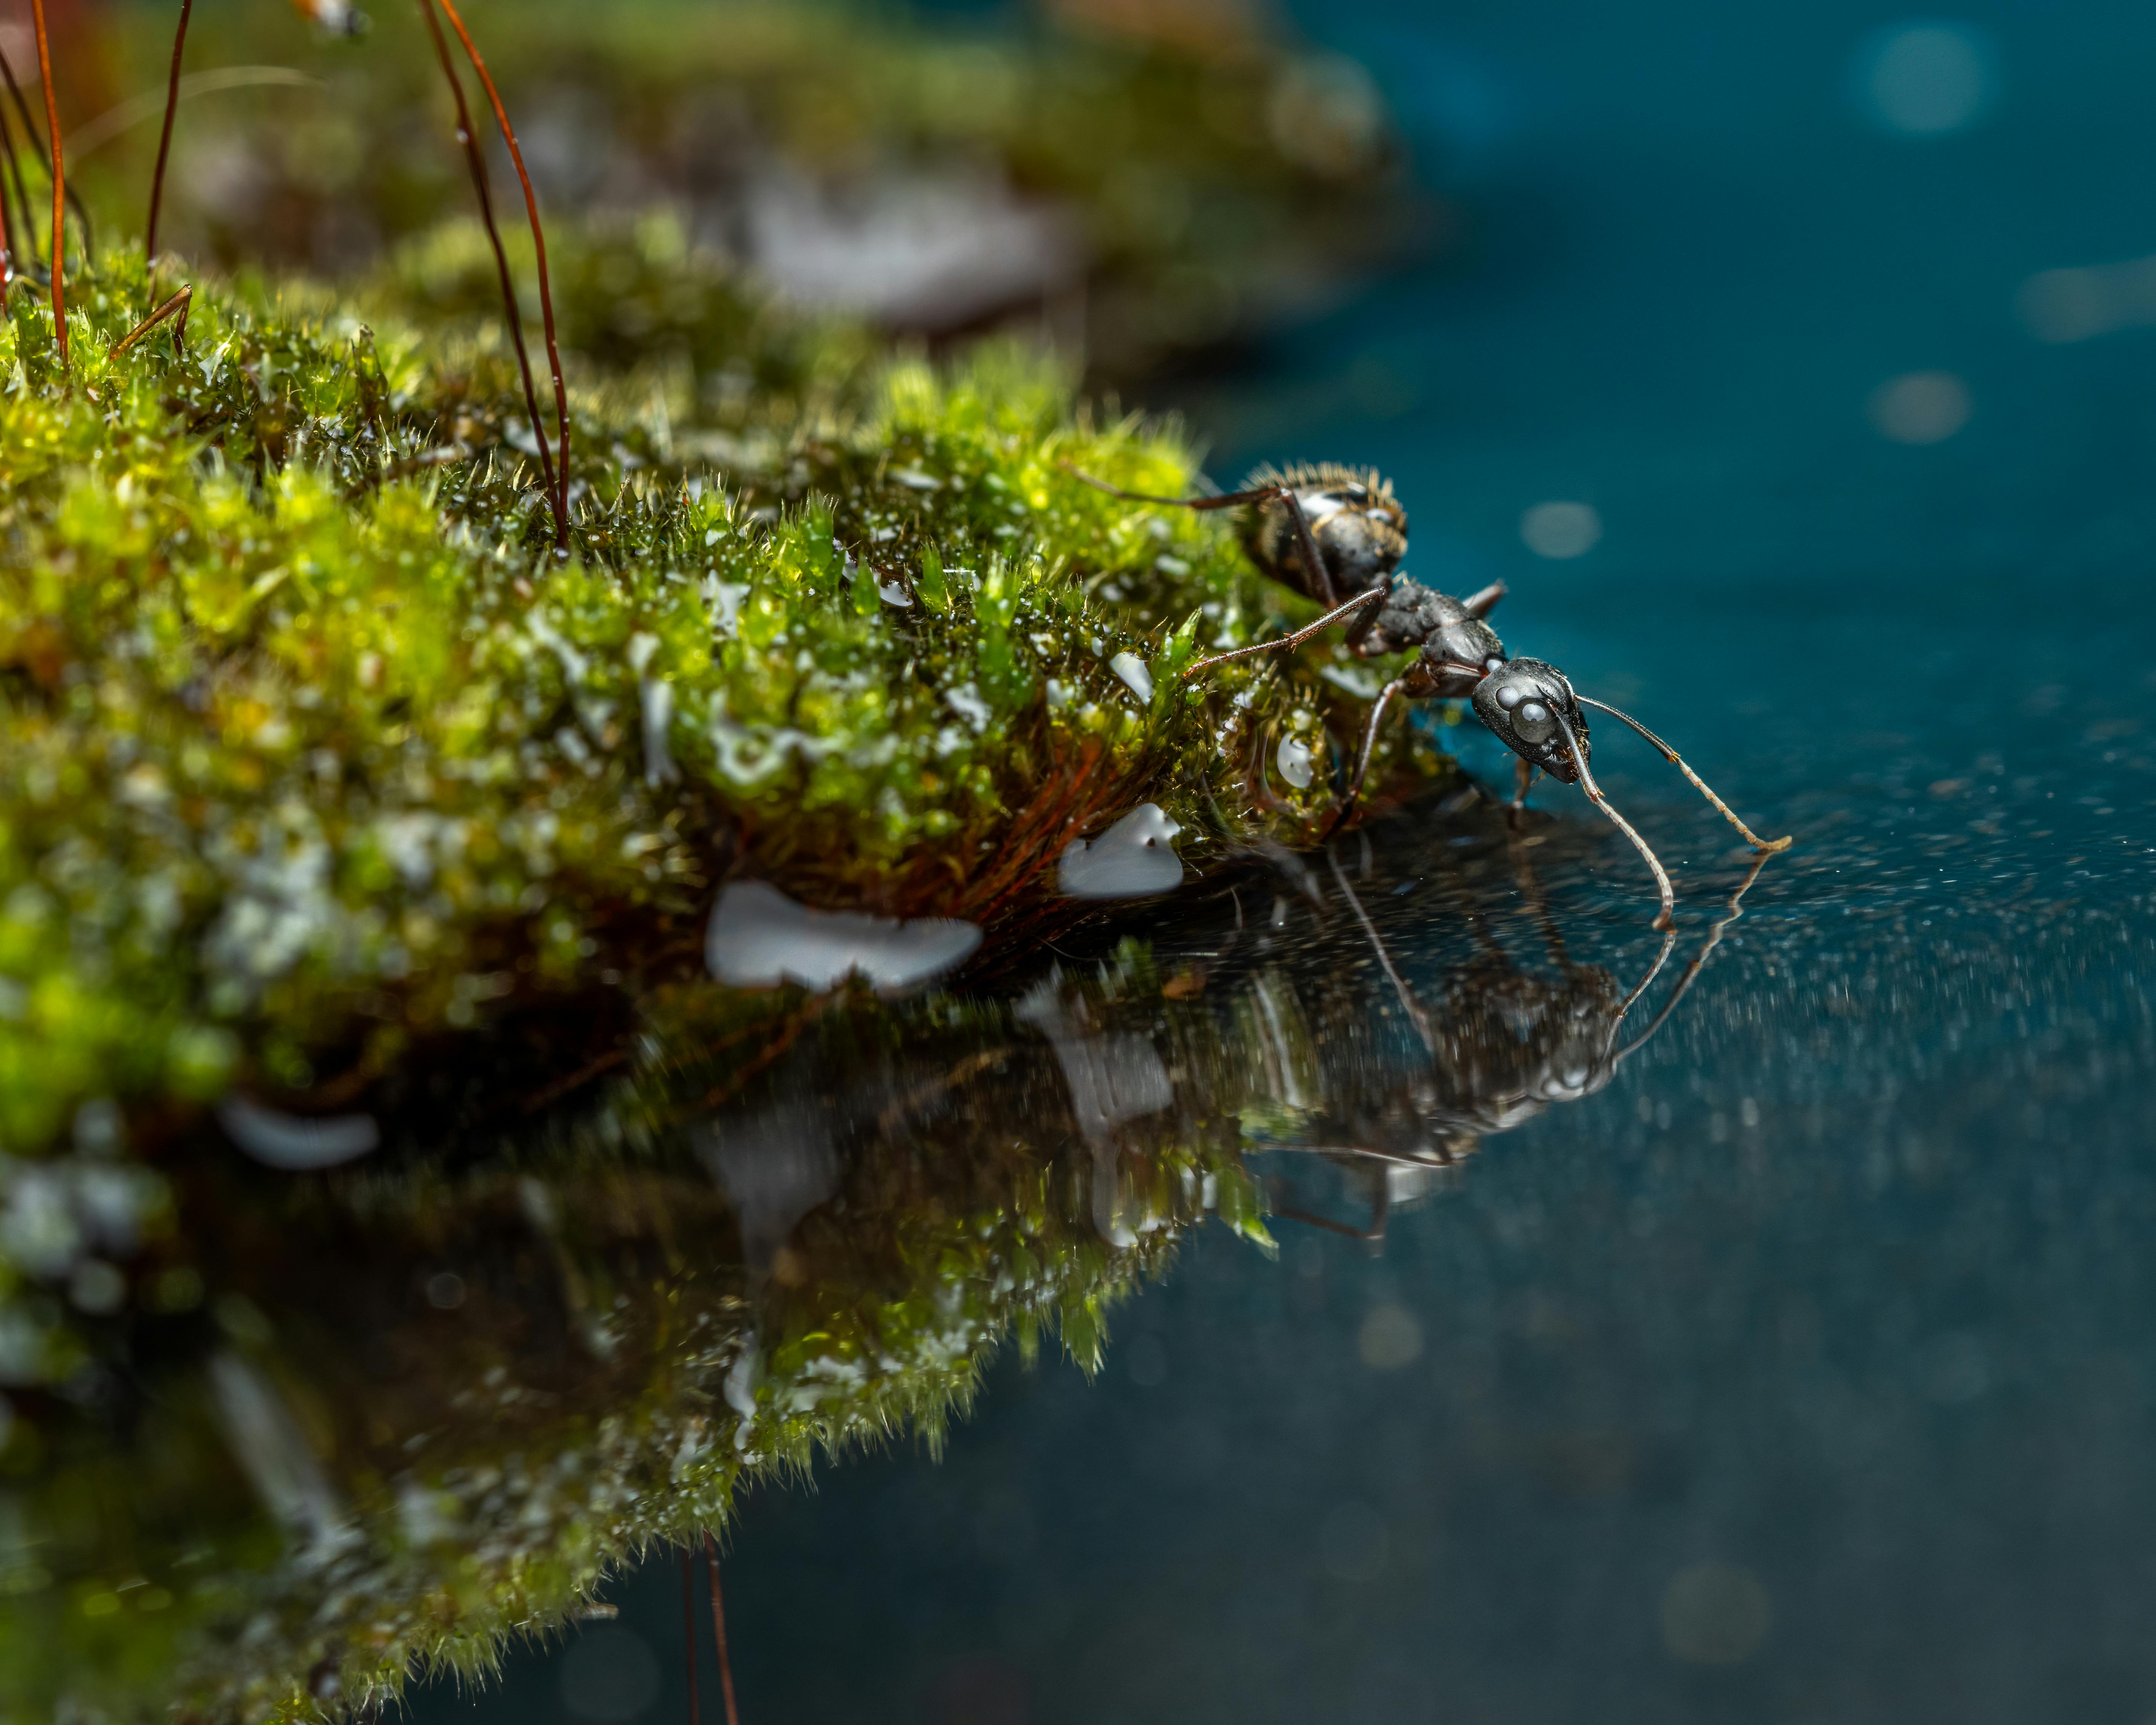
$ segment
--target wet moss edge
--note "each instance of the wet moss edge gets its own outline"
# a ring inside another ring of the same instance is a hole
[[[573,552],[556,562],[499,328],[436,311],[442,282],[485,267],[476,234],[454,227],[414,247],[367,292],[341,301],[300,285],[201,282],[184,352],[161,334],[115,356],[146,298],[139,263],[107,257],[70,294],[74,369],[59,371],[44,309],[18,287],[0,331],[0,1147],[35,1154],[62,1138],[84,1104],[118,1102],[147,1142],[236,1083],[299,1101],[354,1093],[415,1039],[476,1028],[499,1002],[694,968],[713,891],[729,874],[767,877],[807,903],[976,920],[1005,942],[1058,912],[1055,865],[1065,845],[1148,799],[1184,825],[1183,855],[1199,867],[1260,833],[1309,834],[1331,794],[1281,779],[1274,752],[1292,737],[1318,757],[1352,731],[1373,670],[1326,648],[1187,683],[1176,674],[1203,650],[1264,638],[1309,608],[1250,569],[1228,521],[1105,497],[1068,468],[1171,495],[1196,481],[1196,454],[1173,426],[1093,418],[1052,358],[1004,345],[942,367],[758,304],[660,223],[562,239],[568,292],[665,291],[683,340],[637,369],[578,367]],[[1441,773],[1442,760],[1404,738],[1398,765]]]

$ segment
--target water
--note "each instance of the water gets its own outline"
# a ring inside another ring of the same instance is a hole
[[[2152,1146],[2150,685],[2156,333],[2043,343],[2015,311],[2030,275],[2156,251],[2148,17],[2086,3],[1964,8],[1964,60],[1879,95],[1897,14],[1872,6],[1497,5],[1304,11],[1312,33],[1370,59],[1469,211],[1464,252],[1299,331],[1253,376],[1189,389],[1227,477],[1255,458],[1323,454],[1383,465],[1414,513],[1413,573],[1455,592],[1507,578],[1500,632],[1664,731],[1748,818],[1799,843],[1767,866],[1684,1000],[1605,1085],[1491,1134],[1449,1174],[1404,1179],[1382,1245],[1277,1219],[1278,1260],[1218,1224],[1187,1240],[1165,1279],[1116,1311],[1101,1374],[1001,1356],[937,1462],[906,1442],[747,1498],[726,1559],[735,1671],[750,1722],[1397,1719],[2141,1722],[2156,1712],[2156,1651],[2144,1625],[2156,1558],[2156,1154]],[[1571,793],[1549,789],[1525,858],[1476,815],[1411,814],[1296,885],[1245,883],[1245,938],[1284,902],[1270,957],[1236,957],[1232,906],[1208,897],[1161,922],[1159,973],[1116,1005],[1137,1037],[1250,993],[1273,964],[1322,1031],[1315,1131],[1353,1114],[1366,1141],[1430,1063],[1346,901],[1353,886],[1440,1042],[1503,1012],[1459,910],[1465,895],[1515,963],[1558,978],[1536,895],[1573,963],[1629,988],[1657,952],[1645,875]],[[621,1584],[621,1621],[512,1663],[496,1690],[422,1699],[422,1721],[683,1717],[678,1582],[664,1561]],[[1659,1004],[1743,876],[1744,856],[1677,778],[1604,724],[1606,783],[1672,864],[1683,906],[1677,950],[1634,1019]],[[1286,1153],[1252,1159],[1332,1222],[1368,1224],[1368,1172]],[[979,1093],[1022,1136],[1064,1104],[1043,1036],[1006,1026],[1031,1076]],[[1282,1081],[1256,1070],[1264,1044],[1224,1036],[1161,1121]],[[1591,506],[1602,536],[1578,557],[1535,557],[1521,519],[1549,501]],[[1152,988],[1189,963],[1215,966],[1203,994],[1163,1005]],[[1892,131],[1884,112],[1969,119],[1935,134]]]

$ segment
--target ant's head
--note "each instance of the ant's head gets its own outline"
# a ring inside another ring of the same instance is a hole
[[[1579,775],[1563,732],[1568,726],[1584,761],[1591,757],[1587,722],[1568,680],[1553,665],[1531,658],[1516,658],[1494,664],[1472,693],[1472,703],[1481,721],[1521,757],[1561,782],[1577,783]]]
[[[1344,596],[1383,584],[1406,555],[1409,519],[1389,485],[1373,471],[1360,471],[1331,464],[1298,464],[1282,472],[1254,475],[1252,483],[1281,483],[1294,488],[1335,591]],[[1300,564],[1291,517],[1284,503],[1268,506],[1250,548],[1267,573],[1315,593],[1317,587],[1297,578]]]

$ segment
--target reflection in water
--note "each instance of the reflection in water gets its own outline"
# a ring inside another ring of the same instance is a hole
[[[1669,962],[1677,935],[1667,929],[1650,966],[1628,992],[1607,969],[1574,963],[1543,895],[1524,846],[1507,847],[1551,964],[1546,971],[1517,965],[1472,897],[1462,891],[1459,910],[1476,945],[1472,957],[1442,977],[1430,1006],[1408,985],[1337,855],[1329,860],[1341,901],[1353,915],[1427,1057],[1427,1065],[1355,1113],[1324,1110],[1317,1118],[1319,1141],[1254,1147],[1313,1152],[1349,1170],[1369,1209],[1368,1226],[1355,1228],[1295,1206],[1276,1185],[1276,1214],[1381,1244],[1393,1209],[1426,1196],[1484,1137],[1516,1128],[1556,1102],[1577,1101],[1604,1087],[1619,1065],[1665,1022],[1741,910],[1741,901],[1773,852],[1759,853],[1652,1021],[1629,1042],[1619,1042],[1626,1019]]]
[[[1314,1153],[1363,1183],[1371,1236],[1489,1136],[1604,1085],[1628,1050],[1625,1026],[1673,953],[1673,935],[1632,985],[1573,957],[1531,864],[1543,839],[1460,809],[1413,842],[1252,868],[1093,932],[1096,945],[998,994],[880,1002],[870,993],[746,996],[706,985],[641,1001],[613,1057],[549,1037],[371,1099],[386,1147],[351,1168],[296,1175],[264,1168],[211,1140],[172,1160],[172,1225],[139,1250],[196,1280],[192,1297],[69,1332],[74,1365],[18,1402],[0,1494],[0,1579],[13,1595],[0,1638],[0,1701],[46,1712],[65,1694],[127,1711],[182,1698],[207,1719],[378,1697],[413,1659],[483,1671],[506,1633],[562,1622],[614,1563],[723,1519],[742,1481],[911,1427],[932,1445],[1007,1333],[1029,1355],[1046,1325],[1083,1364],[1098,1359],[1106,1310],[1208,1214],[1266,1249],[1265,1165]],[[1671,988],[1666,1014],[1721,934],[1720,922]]]

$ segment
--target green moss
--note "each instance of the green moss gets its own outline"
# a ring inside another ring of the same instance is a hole
[[[561,242],[573,328],[601,273],[589,250],[677,283],[684,335],[675,399],[589,359],[578,365],[574,554],[557,565],[499,332],[457,318],[390,322],[474,267],[475,237],[430,241],[357,314],[316,292],[203,283],[182,357],[161,335],[112,357],[146,294],[138,267],[114,260],[74,285],[74,372],[59,374],[41,309],[20,290],[0,331],[0,1142],[19,1153],[49,1143],[86,1100],[116,1098],[141,1122],[215,1095],[235,1079],[304,1094],[331,1062],[381,1070],[410,1040],[471,1027],[500,1003],[681,963],[721,875],[763,875],[810,902],[968,917],[1009,932],[1051,908],[1060,850],[1139,800],[1157,800],[1189,829],[1194,861],[1268,822],[1292,834],[1322,804],[1265,777],[1270,737],[1320,732],[1346,670],[1323,648],[1189,686],[1173,675],[1202,646],[1260,639],[1308,608],[1254,576],[1219,519],[1117,501],[1079,482],[1065,463],[1149,490],[1187,490],[1195,460],[1169,428],[1090,423],[1050,362],[1004,347],[942,370],[751,305],[659,223],[627,236]],[[732,398],[706,381],[738,371],[798,387]],[[1155,691],[1142,703],[1110,666],[1124,652],[1151,664]]]

